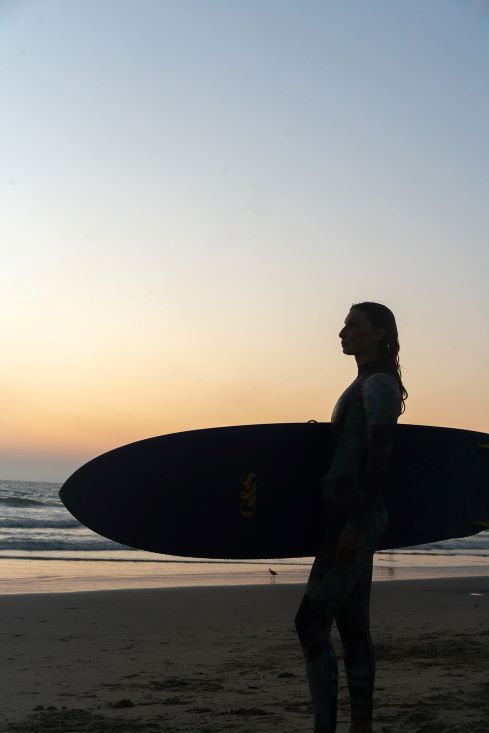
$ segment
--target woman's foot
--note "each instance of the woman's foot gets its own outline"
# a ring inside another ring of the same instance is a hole
[[[350,726],[349,733],[372,733],[372,723],[369,719],[369,721],[352,721]]]

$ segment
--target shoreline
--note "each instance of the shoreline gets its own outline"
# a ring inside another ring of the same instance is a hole
[[[9,558],[0,558],[0,596],[60,593],[72,593],[88,591],[172,588],[177,587],[224,587],[284,585],[296,585],[307,582],[312,563],[274,563],[274,561],[257,563],[173,562],[130,562],[96,559],[77,559],[55,560],[47,557],[41,560]],[[380,555],[374,555],[373,583],[394,582],[400,580],[479,577],[489,576],[489,563],[467,564],[467,558],[460,564],[447,564],[446,558],[423,558],[412,564],[412,557],[397,560]],[[269,568],[278,574],[272,577]]]
[[[252,583],[240,584],[236,583],[209,585],[183,585],[148,587],[134,587],[83,589],[67,591],[31,592],[9,593],[0,593],[0,605],[6,598],[13,598],[36,599],[42,597],[57,597],[61,599],[68,597],[101,594],[140,594],[175,592],[189,592],[194,590],[198,592],[236,590],[243,591],[247,588],[252,594],[255,589],[274,588],[288,588],[307,585],[301,581],[280,584],[272,581],[267,583]],[[470,581],[476,583],[488,584],[487,589],[482,595],[489,594],[489,573],[485,574],[461,575],[417,578],[408,577],[404,578],[388,579],[388,583],[380,579],[373,579],[372,586],[381,584],[395,587],[398,583],[407,588],[410,583],[413,588],[418,584],[442,583],[446,582],[450,583]]]
[[[193,564],[186,562],[116,562],[98,559],[88,560],[71,559],[63,560],[46,559],[40,560],[28,559],[0,558],[0,596],[60,593],[72,593],[88,591],[172,588],[177,587],[226,587],[284,585],[306,584],[313,561],[309,563],[229,563],[197,562]],[[489,563],[468,565],[465,558],[463,564],[447,565],[444,558],[437,565],[437,558],[423,559],[425,563],[407,564],[407,560],[396,562],[391,558],[374,555],[373,583],[390,583],[400,580],[479,577],[489,576]],[[272,577],[269,568],[278,574]]]
[[[303,658],[293,621],[305,589],[305,584],[249,585],[245,586],[106,590],[1,596],[2,640],[6,662],[0,670],[5,703],[0,728],[1,733],[44,733],[49,730],[92,730],[98,733],[219,733],[248,733],[251,727],[263,733],[312,733],[312,714]],[[372,585],[371,630],[377,662],[374,702],[374,729],[380,733],[418,733],[422,730],[464,733],[485,733],[489,716],[489,689],[484,661],[489,653],[489,576],[376,582]],[[349,725],[349,701],[343,663],[341,642],[335,624],[331,633],[339,665],[338,733],[347,733]]]

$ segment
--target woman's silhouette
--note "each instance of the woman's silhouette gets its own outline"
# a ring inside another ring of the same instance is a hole
[[[351,705],[351,725],[349,733],[371,733],[375,668],[375,656],[369,629],[369,607],[373,557],[379,538],[387,529],[388,517],[382,498],[382,490],[387,474],[398,417],[404,410],[404,402],[408,395],[401,381],[398,334],[394,315],[385,305],[366,302],[352,305],[339,335],[344,354],[356,356],[358,376],[339,398],[331,417],[334,445],[333,457],[322,483],[325,512],[325,529],[295,621],[305,659],[307,677],[313,705],[315,732],[334,733],[336,725],[338,666],[330,635],[332,624],[336,620],[344,651],[344,661]]]

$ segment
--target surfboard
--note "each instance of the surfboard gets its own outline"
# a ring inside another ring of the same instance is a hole
[[[302,423],[247,425],[194,430],[153,437],[113,449],[89,461],[70,476],[59,491],[61,500],[73,516],[96,533],[124,545],[148,551],[186,557],[242,559],[308,557],[316,554],[324,529],[325,510],[320,489],[321,477],[326,473],[332,452],[331,423]],[[389,526],[377,549],[392,549],[472,535],[489,527],[489,434],[466,430],[402,424],[397,429],[387,489],[383,498],[389,517]]]

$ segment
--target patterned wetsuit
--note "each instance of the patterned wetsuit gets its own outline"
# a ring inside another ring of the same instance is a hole
[[[395,429],[401,408],[401,397],[398,379],[389,368],[387,359],[359,366],[358,376],[341,396],[333,410],[332,421],[336,447],[331,464],[323,480],[323,496],[325,507],[325,532],[312,568],[304,596],[296,617],[295,623],[305,657],[307,677],[313,705],[315,730],[335,732],[336,728],[338,665],[330,634],[334,619],[343,644],[345,669],[350,696],[352,720],[371,720],[375,670],[375,657],[369,630],[369,607],[373,557],[379,538],[387,528],[388,518],[382,498],[382,489],[387,473]],[[353,559],[344,565],[334,560],[340,531],[347,524],[359,530],[359,548]]]

